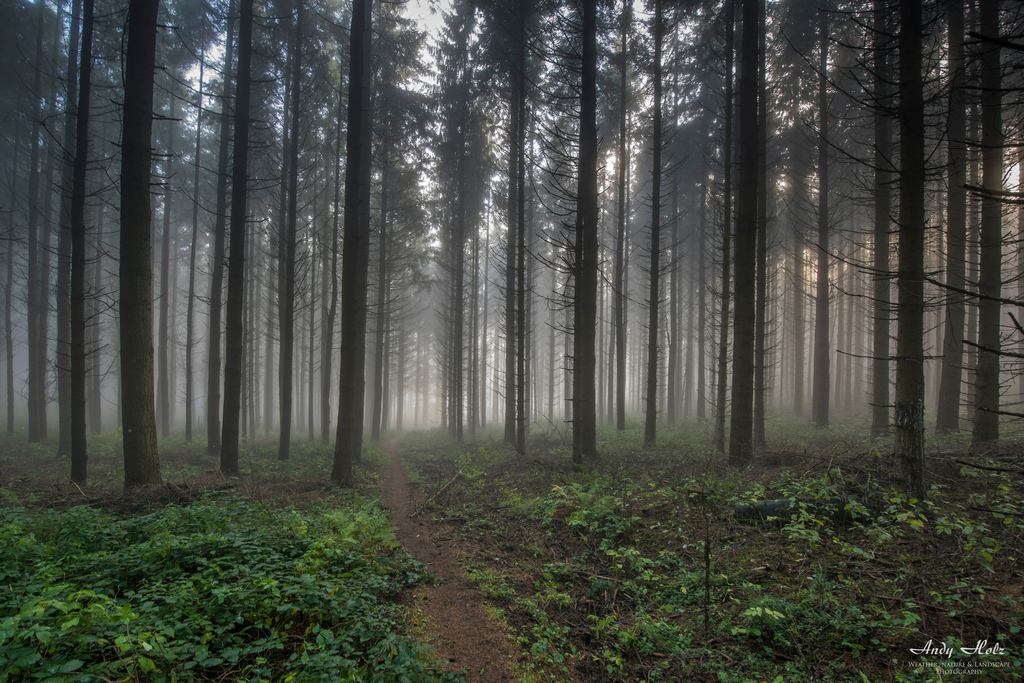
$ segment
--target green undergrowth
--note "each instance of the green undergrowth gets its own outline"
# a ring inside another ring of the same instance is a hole
[[[423,658],[419,648],[401,632],[395,597],[404,587],[425,580],[423,567],[398,546],[388,516],[375,499],[353,493],[315,502],[302,510],[255,504],[232,492],[220,492],[183,506],[170,505],[144,515],[123,518],[85,505],[59,510],[0,509],[0,681],[181,681],[204,680],[280,681],[435,681],[444,679]]]
[[[979,456],[971,459],[986,470],[934,455],[929,458],[930,490],[925,501],[910,500],[895,491],[891,462],[878,441],[867,439],[859,417],[822,432],[771,423],[776,448],[762,454],[752,468],[732,469],[706,447],[705,425],[689,424],[667,433],[653,450],[640,447],[641,425],[599,431],[599,459],[574,469],[564,434],[533,434],[525,459],[491,437],[458,447],[436,433],[403,443],[403,459],[431,503],[424,512],[452,524],[475,552],[468,565],[470,576],[504,614],[534,680],[639,681],[857,681],[1024,680],[1024,599],[1020,596],[1024,580],[1024,478],[1017,466]],[[774,499],[794,499],[791,513],[758,521],[737,520],[735,505]],[[954,438],[932,442],[933,452],[966,451]],[[982,642],[999,652],[964,654]],[[928,652],[929,643],[950,653]]]

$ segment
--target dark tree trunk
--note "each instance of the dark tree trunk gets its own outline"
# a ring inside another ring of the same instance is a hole
[[[151,232],[150,182],[151,174],[151,144],[157,20],[159,0],[132,0],[129,11],[121,143],[121,175],[119,295],[122,411],[125,488],[161,484],[161,474],[156,432],[153,377]]]
[[[981,119],[982,181],[980,247],[978,291],[978,353],[972,439],[973,445],[995,441],[999,438],[999,416],[1000,378],[999,355],[1001,347],[1000,333],[1002,261],[1002,201],[999,194],[1002,190],[1004,139],[1002,131],[1000,49],[997,41],[1000,29],[998,0],[979,0],[979,33],[993,40],[981,42]]]
[[[330,272],[331,288],[330,303],[323,317],[321,368],[321,441],[325,444],[330,443],[330,392],[332,380],[332,368],[335,320],[338,300],[338,280],[337,275],[338,243],[341,188],[341,137],[344,112],[344,99],[340,94],[342,85],[339,81],[339,99],[337,117],[337,146],[335,159],[334,194],[331,239],[331,267]]]
[[[356,0],[353,5],[350,53],[349,97],[342,281],[341,314],[342,338],[341,345],[339,414],[333,468],[331,478],[335,484],[348,487],[353,485],[353,464],[359,460],[362,438],[362,430],[368,261],[369,257],[369,193],[371,178],[370,48],[371,44],[372,0]]]
[[[658,392],[658,360],[659,356],[658,337],[660,281],[660,251],[662,162],[662,58],[664,27],[662,12],[662,0],[655,0],[653,21],[654,63],[653,85],[654,95],[652,159],[652,186],[650,263],[648,309],[648,329],[644,445],[653,446],[656,440]]]
[[[726,0],[725,7],[726,15],[725,78],[723,164],[723,203],[721,300],[717,376],[715,427],[713,441],[715,450],[725,453],[725,434],[728,373],[728,339],[730,308],[730,279],[732,223],[732,146],[733,90],[734,28],[735,0]]]
[[[766,9],[763,1],[758,3],[758,16],[759,34],[757,68],[758,72],[757,169],[757,228],[756,281],[754,369],[753,444],[754,449],[762,449],[766,446],[765,432],[766,374],[766,316],[768,285],[767,258],[768,251],[767,172],[767,132],[768,122],[765,45],[766,41]]]
[[[196,259],[199,227],[200,185],[200,177],[202,142],[202,124],[204,73],[205,59],[201,52],[197,102],[196,141],[194,159],[192,231],[190,247],[188,295],[186,313],[185,371],[185,441],[190,444],[193,439],[194,384],[193,369],[194,325],[195,282]]]
[[[91,79],[93,19],[93,0],[84,0],[78,100],[76,118],[75,150],[70,211],[71,242],[69,290],[70,414],[71,448],[71,480],[80,484],[85,483],[87,477],[86,402],[86,366],[85,271],[86,265],[85,216],[86,177],[88,161],[88,137]]]
[[[753,462],[753,424],[756,266],[758,170],[759,164],[758,107],[758,49],[759,17],[762,0],[742,0],[741,64],[739,71],[739,152],[735,271],[735,308],[733,354],[732,408],[730,423],[729,462],[735,466],[742,466]]]
[[[278,367],[280,423],[278,460],[286,460],[289,455],[293,407],[293,378],[295,287],[295,265],[297,232],[298,156],[301,92],[302,24],[304,11],[303,0],[297,0],[295,39],[291,61],[292,72],[291,83],[292,111],[289,150],[289,168],[287,208],[287,229],[282,237],[283,251],[279,268],[283,269],[281,278],[282,288],[279,300],[279,362]]]
[[[220,470],[225,475],[234,476],[238,474],[243,348],[243,332],[245,237],[247,214],[247,178],[249,142],[250,72],[252,46],[253,0],[242,0],[239,19],[238,53],[233,134],[232,182],[228,264],[228,286],[226,308],[223,431],[221,439]]]
[[[374,346],[373,399],[371,422],[371,440],[379,441],[381,436],[384,384],[385,324],[387,269],[387,255],[386,250],[388,210],[389,152],[388,139],[382,141],[381,162],[381,190],[378,247],[378,259],[375,342]],[[453,302],[453,306],[461,308],[461,298]],[[384,122],[386,128],[389,122]]]
[[[519,18],[518,63],[516,73],[518,84],[516,88],[518,114],[517,121],[517,212],[517,295],[516,348],[517,371],[516,403],[517,407],[516,442],[517,453],[526,455],[526,433],[528,402],[528,380],[526,252],[526,202],[526,104],[527,96],[525,19],[521,4]]]
[[[509,106],[510,118],[509,129],[510,143],[508,163],[508,189],[505,284],[505,378],[504,443],[513,446],[516,442],[516,338],[516,314],[515,280],[517,237],[517,212],[520,191],[518,170],[523,141],[518,138],[523,129],[519,121],[520,111],[519,102],[520,96],[517,90],[521,85],[521,80],[515,72],[518,65],[518,60],[515,67],[510,67],[510,95]]]
[[[891,102],[889,82],[891,78],[889,71],[887,38],[889,5],[883,0],[873,0],[875,95],[877,102],[874,119],[875,153],[873,249],[873,318],[871,375],[872,379],[872,434],[876,436],[884,434],[889,430],[890,314],[890,280],[889,271],[890,249],[889,234],[891,222],[891,187],[893,175],[890,162],[892,151],[892,138],[889,113],[884,109]]]
[[[210,319],[208,333],[207,416],[207,444],[209,453],[214,454],[220,452],[221,424],[220,414],[221,404],[221,340],[223,283],[226,222],[228,203],[228,162],[230,150],[229,143],[231,136],[231,77],[234,49],[233,18],[235,11],[235,0],[231,0],[227,16],[227,39],[221,103],[221,117],[219,159],[210,290]]]
[[[171,196],[170,181],[173,176],[173,162],[174,154],[173,145],[177,98],[172,91],[168,96],[170,107],[168,122],[167,156],[164,165],[165,183],[163,197],[162,220],[160,299],[158,318],[157,349],[157,411],[160,436],[167,437],[170,433],[170,411],[171,393],[169,369],[169,325],[171,250]]]
[[[705,256],[707,224],[707,189],[704,184],[707,174],[702,170],[702,182],[700,187],[701,197],[699,245],[696,253],[699,289],[697,335],[697,362],[696,395],[697,402],[696,417],[700,422],[706,419],[707,388],[706,369],[706,332],[707,310],[706,260]]]
[[[818,201],[818,225],[817,270],[815,304],[815,322],[812,400],[812,420],[818,427],[827,427],[829,423],[831,368],[829,329],[830,324],[829,279],[828,152],[828,109],[827,86],[828,44],[828,13],[820,10],[820,44],[818,86],[819,125],[818,138],[818,178],[819,182]]]
[[[897,477],[905,494],[922,501],[925,495],[924,442],[924,295],[925,199],[925,130],[922,65],[922,0],[900,0],[899,55],[900,185],[898,307],[897,360],[895,396],[895,454]]]
[[[628,169],[629,163],[627,141],[628,134],[627,121],[627,109],[630,98],[628,72],[628,37],[631,21],[631,3],[624,3],[621,19],[620,38],[622,57],[620,68],[620,91],[618,131],[618,154],[617,203],[618,207],[613,285],[614,307],[615,361],[615,417],[617,431],[625,430],[626,364],[626,341],[627,335],[625,315],[624,281],[625,275],[625,244],[627,220],[629,186]]]
[[[678,200],[679,198],[678,173],[673,173],[671,224],[670,240],[671,238],[669,292],[668,355],[667,372],[668,376],[666,392],[666,418],[669,425],[675,424],[678,414],[679,392],[682,385],[679,359],[680,345],[679,314],[680,298],[678,269],[680,254],[680,246],[678,242],[678,226],[680,219]],[[678,117],[678,110],[673,114]]]
[[[965,185],[966,181],[966,109],[964,97],[965,68],[963,0],[948,0],[947,5],[947,24],[949,48],[948,153],[946,256],[946,313],[943,338],[943,353],[936,424],[936,433],[949,433],[959,431],[960,405],[963,374],[963,340],[965,317],[965,298],[961,292],[966,289],[966,223],[967,209]]]
[[[66,86],[67,90],[65,112],[63,147],[65,151],[62,167],[63,171],[61,184],[62,204],[59,222],[57,286],[56,291],[56,359],[58,402],[58,422],[59,430],[58,457],[71,453],[71,387],[70,364],[70,302],[71,216],[72,190],[75,159],[71,157],[72,150],[77,150],[76,137],[77,128],[76,103],[78,96],[78,80],[79,20],[81,0],[73,0],[67,57]]]
[[[4,316],[5,322],[6,376],[7,418],[7,435],[12,435],[14,431],[14,359],[12,317],[13,263],[14,241],[8,242],[6,265],[7,269],[5,288]]]
[[[488,227],[485,231],[483,277],[484,281],[483,288],[483,316],[481,336],[481,349],[479,387],[479,401],[480,423],[481,428],[486,428],[487,422],[487,377],[488,367],[487,363],[488,353],[488,314],[490,298],[489,293],[489,267],[490,259],[489,242],[490,232]],[[400,368],[404,369],[404,365],[400,363]],[[400,422],[397,426],[401,430]],[[401,401],[401,391],[399,395]]]
[[[582,73],[580,111],[578,202],[576,219],[573,342],[573,463],[579,465],[586,459],[596,456],[596,433],[595,350],[598,256],[598,219],[597,166],[598,146],[596,117],[597,105],[597,0],[582,0]]]
[[[91,372],[89,394],[87,405],[89,413],[89,431],[94,434],[102,434],[102,383],[103,371],[101,367],[101,356],[100,307],[98,300],[102,285],[103,261],[103,246],[102,242],[104,210],[101,206],[97,212],[98,217],[96,226],[97,242],[92,266],[93,288],[90,294],[89,327],[89,347],[87,351],[91,359]]]
[[[28,248],[27,289],[28,403],[28,439],[31,444],[46,438],[45,353],[41,353],[39,316],[40,300],[39,247],[38,243],[39,227],[39,214],[40,156],[43,152],[40,140],[40,129],[42,121],[42,102],[43,45],[45,25],[45,2],[38,2],[36,47],[34,64],[39,67],[34,70],[33,89],[33,108],[30,169],[28,193]]]

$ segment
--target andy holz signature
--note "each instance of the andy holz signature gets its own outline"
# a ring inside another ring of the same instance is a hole
[[[974,647],[963,647],[959,648],[961,652],[967,655],[1001,655],[1007,652],[998,642],[989,647],[987,640],[979,640]],[[944,642],[939,645],[933,645],[933,641],[929,640],[923,648],[911,648],[909,652],[919,655],[927,655],[944,656],[948,658],[952,657],[954,653],[953,649],[947,646]]]

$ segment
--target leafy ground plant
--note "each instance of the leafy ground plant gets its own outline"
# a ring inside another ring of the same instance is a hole
[[[233,493],[222,492],[185,506],[169,506],[146,515],[122,518],[85,506],[37,512],[16,508],[0,511],[0,579],[5,589],[0,597],[0,681],[59,680],[69,681],[118,680],[175,681],[202,680],[287,681],[291,680],[430,681],[443,679],[421,657],[417,646],[397,631],[400,621],[393,598],[403,587],[423,579],[423,568],[398,546],[390,530],[390,521],[374,499],[355,495],[300,510],[256,505]]]

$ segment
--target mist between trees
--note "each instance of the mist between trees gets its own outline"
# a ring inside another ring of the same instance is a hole
[[[435,8],[360,0],[211,0],[3,0],[0,40],[4,334],[7,431],[57,443],[76,483],[87,480],[87,434],[123,430],[126,487],[161,483],[158,437],[176,432],[207,445],[225,474],[236,474],[240,441],[277,433],[283,460],[295,439],[336,443],[332,482],[349,486],[365,435],[443,425],[459,443],[491,424],[524,453],[531,428],[571,433],[573,462],[595,456],[597,424],[643,415],[645,444],[655,445],[660,428],[687,420],[707,420],[712,443],[735,465],[746,465],[765,444],[765,415],[796,413],[825,428],[836,414],[870,413],[873,433],[891,433],[899,477],[907,493],[924,498],[924,433],[970,429],[976,445],[997,441],[1002,426],[1024,417],[1024,331],[1017,319],[1024,297],[1021,4],[990,0],[647,2],[454,1]]]

